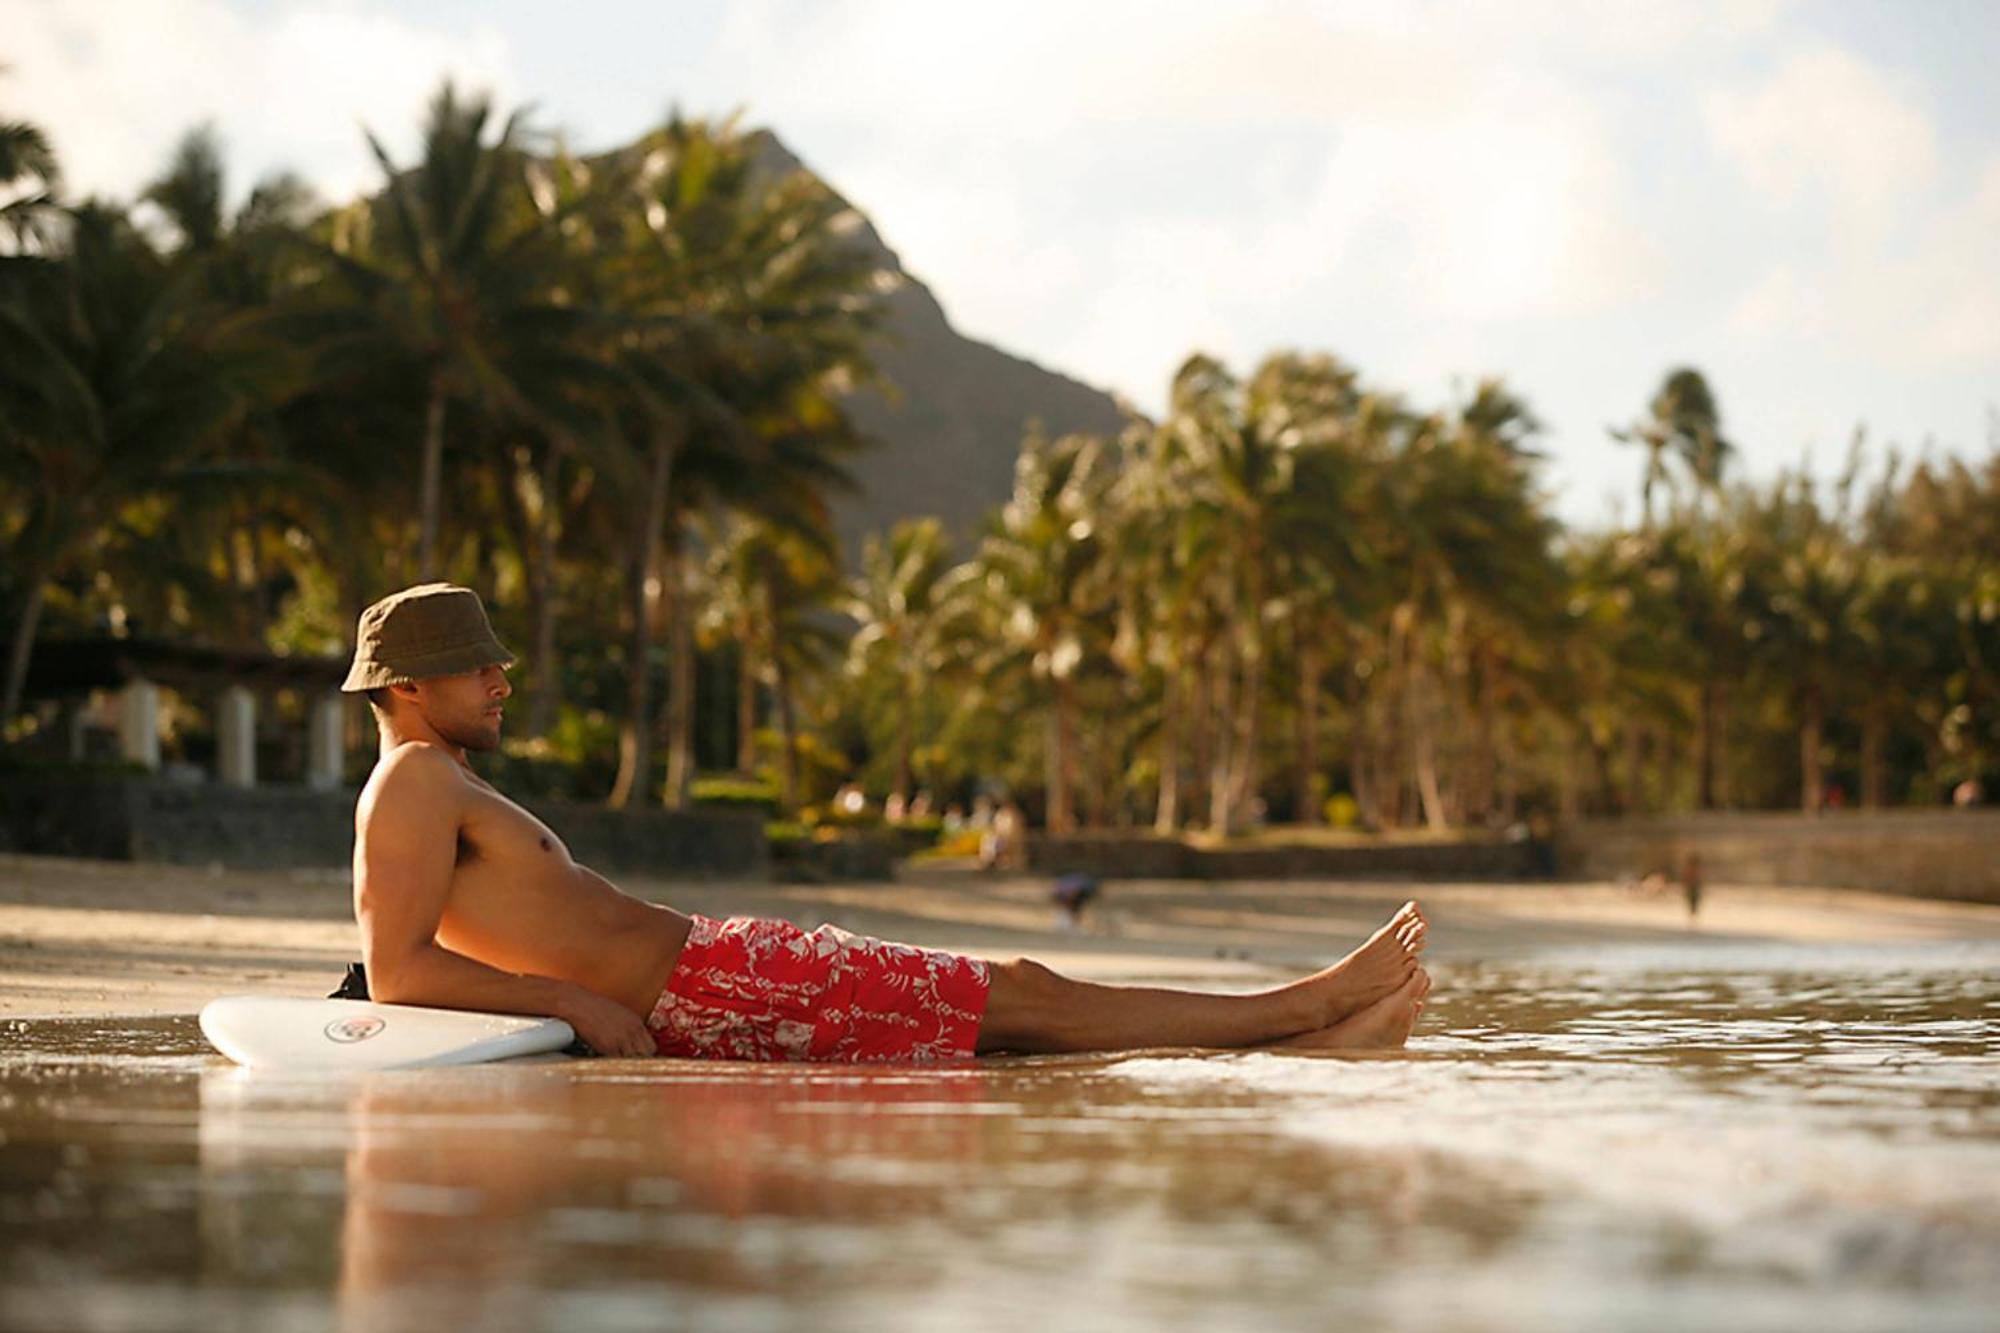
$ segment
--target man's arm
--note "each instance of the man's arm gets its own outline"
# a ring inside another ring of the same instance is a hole
[[[358,811],[355,859],[355,908],[372,998],[378,1001],[562,1018],[594,1049],[606,1055],[649,1055],[656,1048],[640,1017],[615,1001],[567,981],[504,971],[443,947],[435,937],[450,889],[466,789],[448,755],[414,745],[389,756]]]

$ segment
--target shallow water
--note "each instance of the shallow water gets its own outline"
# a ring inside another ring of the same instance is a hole
[[[1992,944],[1912,948],[1750,946],[1691,941],[1684,945],[1543,955],[1531,963],[1438,966],[1438,993],[1411,1052],[1366,1059],[1239,1054],[996,1061],[930,1072],[561,1061],[350,1077],[252,1076],[208,1054],[191,1020],[11,1024],[0,1053],[0,1325],[10,1329],[468,1328],[1147,1329],[1184,1327],[1994,1329],[2000,1294],[2000,958]]]

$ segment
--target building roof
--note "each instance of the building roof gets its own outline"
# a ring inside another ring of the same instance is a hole
[[[344,677],[348,663],[342,658],[280,655],[257,649],[221,648],[180,640],[106,637],[37,640],[30,659],[25,692],[28,698],[60,698],[102,689],[120,689],[137,678],[181,690],[212,690],[234,685],[263,690],[292,689],[335,691]]]

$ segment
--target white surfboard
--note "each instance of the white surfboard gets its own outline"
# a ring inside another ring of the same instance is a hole
[[[576,1040],[571,1026],[562,1020],[345,1000],[233,995],[209,1002],[199,1014],[200,1027],[211,1044],[230,1059],[248,1067],[287,1070],[373,1070],[471,1064],[560,1051]]]

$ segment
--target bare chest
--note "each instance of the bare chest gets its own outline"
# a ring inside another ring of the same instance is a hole
[[[460,872],[496,872],[517,877],[552,871],[562,874],[575,866],[562,840],[536,816],[482,783],[475,789],[456,834],[455,865]]]

